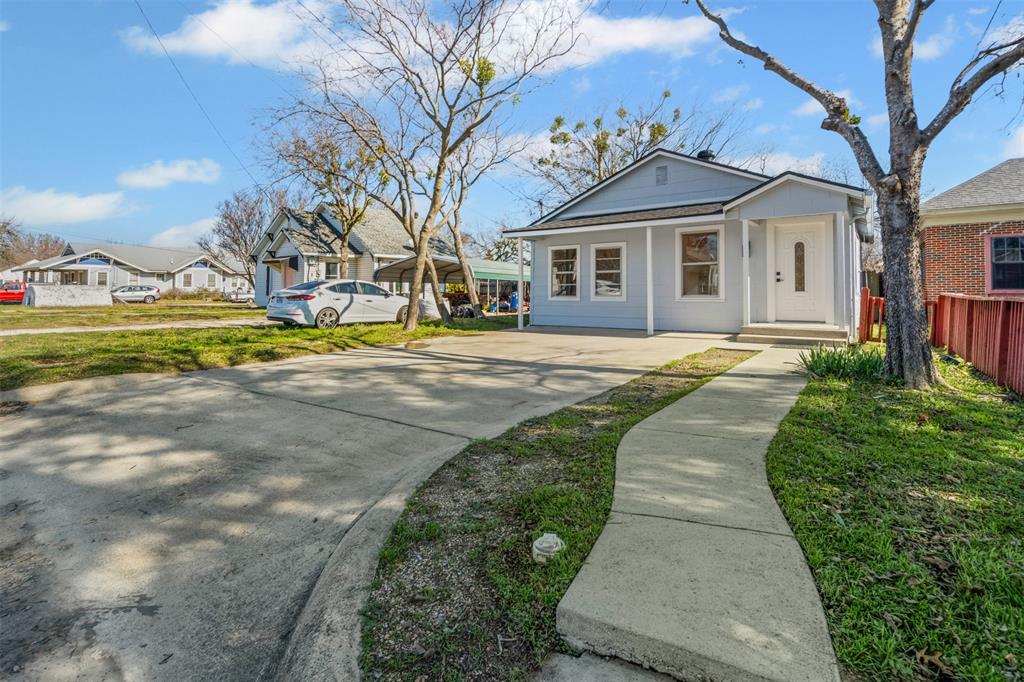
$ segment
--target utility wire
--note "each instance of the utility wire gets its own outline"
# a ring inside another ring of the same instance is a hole
[[[139,0],[134,0],[135,4],[168,60],[171,64],[184,86],[207,121],[229,152],[253,183],[253,185],[272,203],[273,199],[256,179],[233,149],[197,96],[166,47],[142,6]]]

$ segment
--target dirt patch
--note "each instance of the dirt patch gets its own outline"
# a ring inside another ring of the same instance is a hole
[[[555,609],[603,527],[611,506],[614,483],[614,457],[619,441],[633,425],[745,359],[754,353],[714,349],[676,361],[591,399],[518,425],[495,439],[475,442],[433,474],[412,497],[382,550],[364,617],[361,665],[367,680],[524,680],[551,651],[567,650],[554,629]],[[530,544],[545,531],[556,531],[566,543],[566,549],[544,567],[531,562]]]

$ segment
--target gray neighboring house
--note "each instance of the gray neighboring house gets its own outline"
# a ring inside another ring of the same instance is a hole
[[[232,259],[217,259],[197,249],[185,249],[102,243],[68,243],[61,255],[52,258],[26,263],[13,269],[24,282],[100,286],[112,288],[124,285],[139,284],[156,286],[164,293],[172,289],[189,292],[251,292],[252,288],[245,277],[242,263]]]
[[[811,328],[828,338],[852,338],[857,326],[860,268],[860,239],[870,240],[867,218],[871,200],[864,189],[792,172],[768,176],[716,162],[706,151],[697,157],[658,149],[527,226],[505,230],[505,236],[532,241],[531,324],[638,329],[763,334],[798,337]]]
[[[338,222],[326,205],[320,204],[312,212],[282,207],[251,254],[256,266],[256,287],[255,298],[257,305],[264,306],[273,291],[314,279],[335,279],[339,277],[341,232]],[[353,229],[348,243],[349,278],[373,281],[375,271],[382,266],[404,259],[413,254],[412,241],[399,221],[388,211],[370,208],[363,221]],[[431,244],[433,254],[445,256],[455,255],[453,248],[442,239],[436,237]],[[402,286],[393,283],[389,285],[393,291],[399,292]]]

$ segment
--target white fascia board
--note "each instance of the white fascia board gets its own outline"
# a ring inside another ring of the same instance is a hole
[[[545,220],[551,220],[580,201],[596,192],[609,186],[634,170],[647,163],[658,158],[666,158],[691,163],[699,166],[734,174],[749,179],[765,182],[766,176],[726,166],[722,164],[710,163],[683,155],[674,154],[667,150],[659,149],[627,166],[608,178],[598,183],[583,193],[565,203],[544,217]]]
[[[792,175],[782,175],[739,197],[728,203],[723,208],[724,212],[730,210],[787,182],[798,182],[819,189],[845,194],[852,197],[862,198],[866,195],[866,191],[834,185],[830,183]]]
[[[724,213],[708,214],[707,215],[637,221],[573,227],[554,228],[549,230],[533,229],[518,231],[511,230],[502,232],[503,236],[530,238],[544,236],[584,233],[590,232],[648,227],[673,226],[706,223],[719,223],[727,219]]]
[[[928,208],[922,205],[920,211],[922,214],[935,215],[941,215],[948,214],[952,215],[968,213],[982,213],[990,211],[994,212],[1003,211],[1010,211],[1020,209],[1024,209],[1024,202],[1015,202],[1017,203],[993,204],[987,204],[954,208]]]

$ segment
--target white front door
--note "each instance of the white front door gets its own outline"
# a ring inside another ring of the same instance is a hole
[[[825,278],[829,276],[831,256],[827,235],[827,222],[800,222],[796,223],[775,223],[775,320],[782,321],[826,322],[827,306],[831,293]]]

